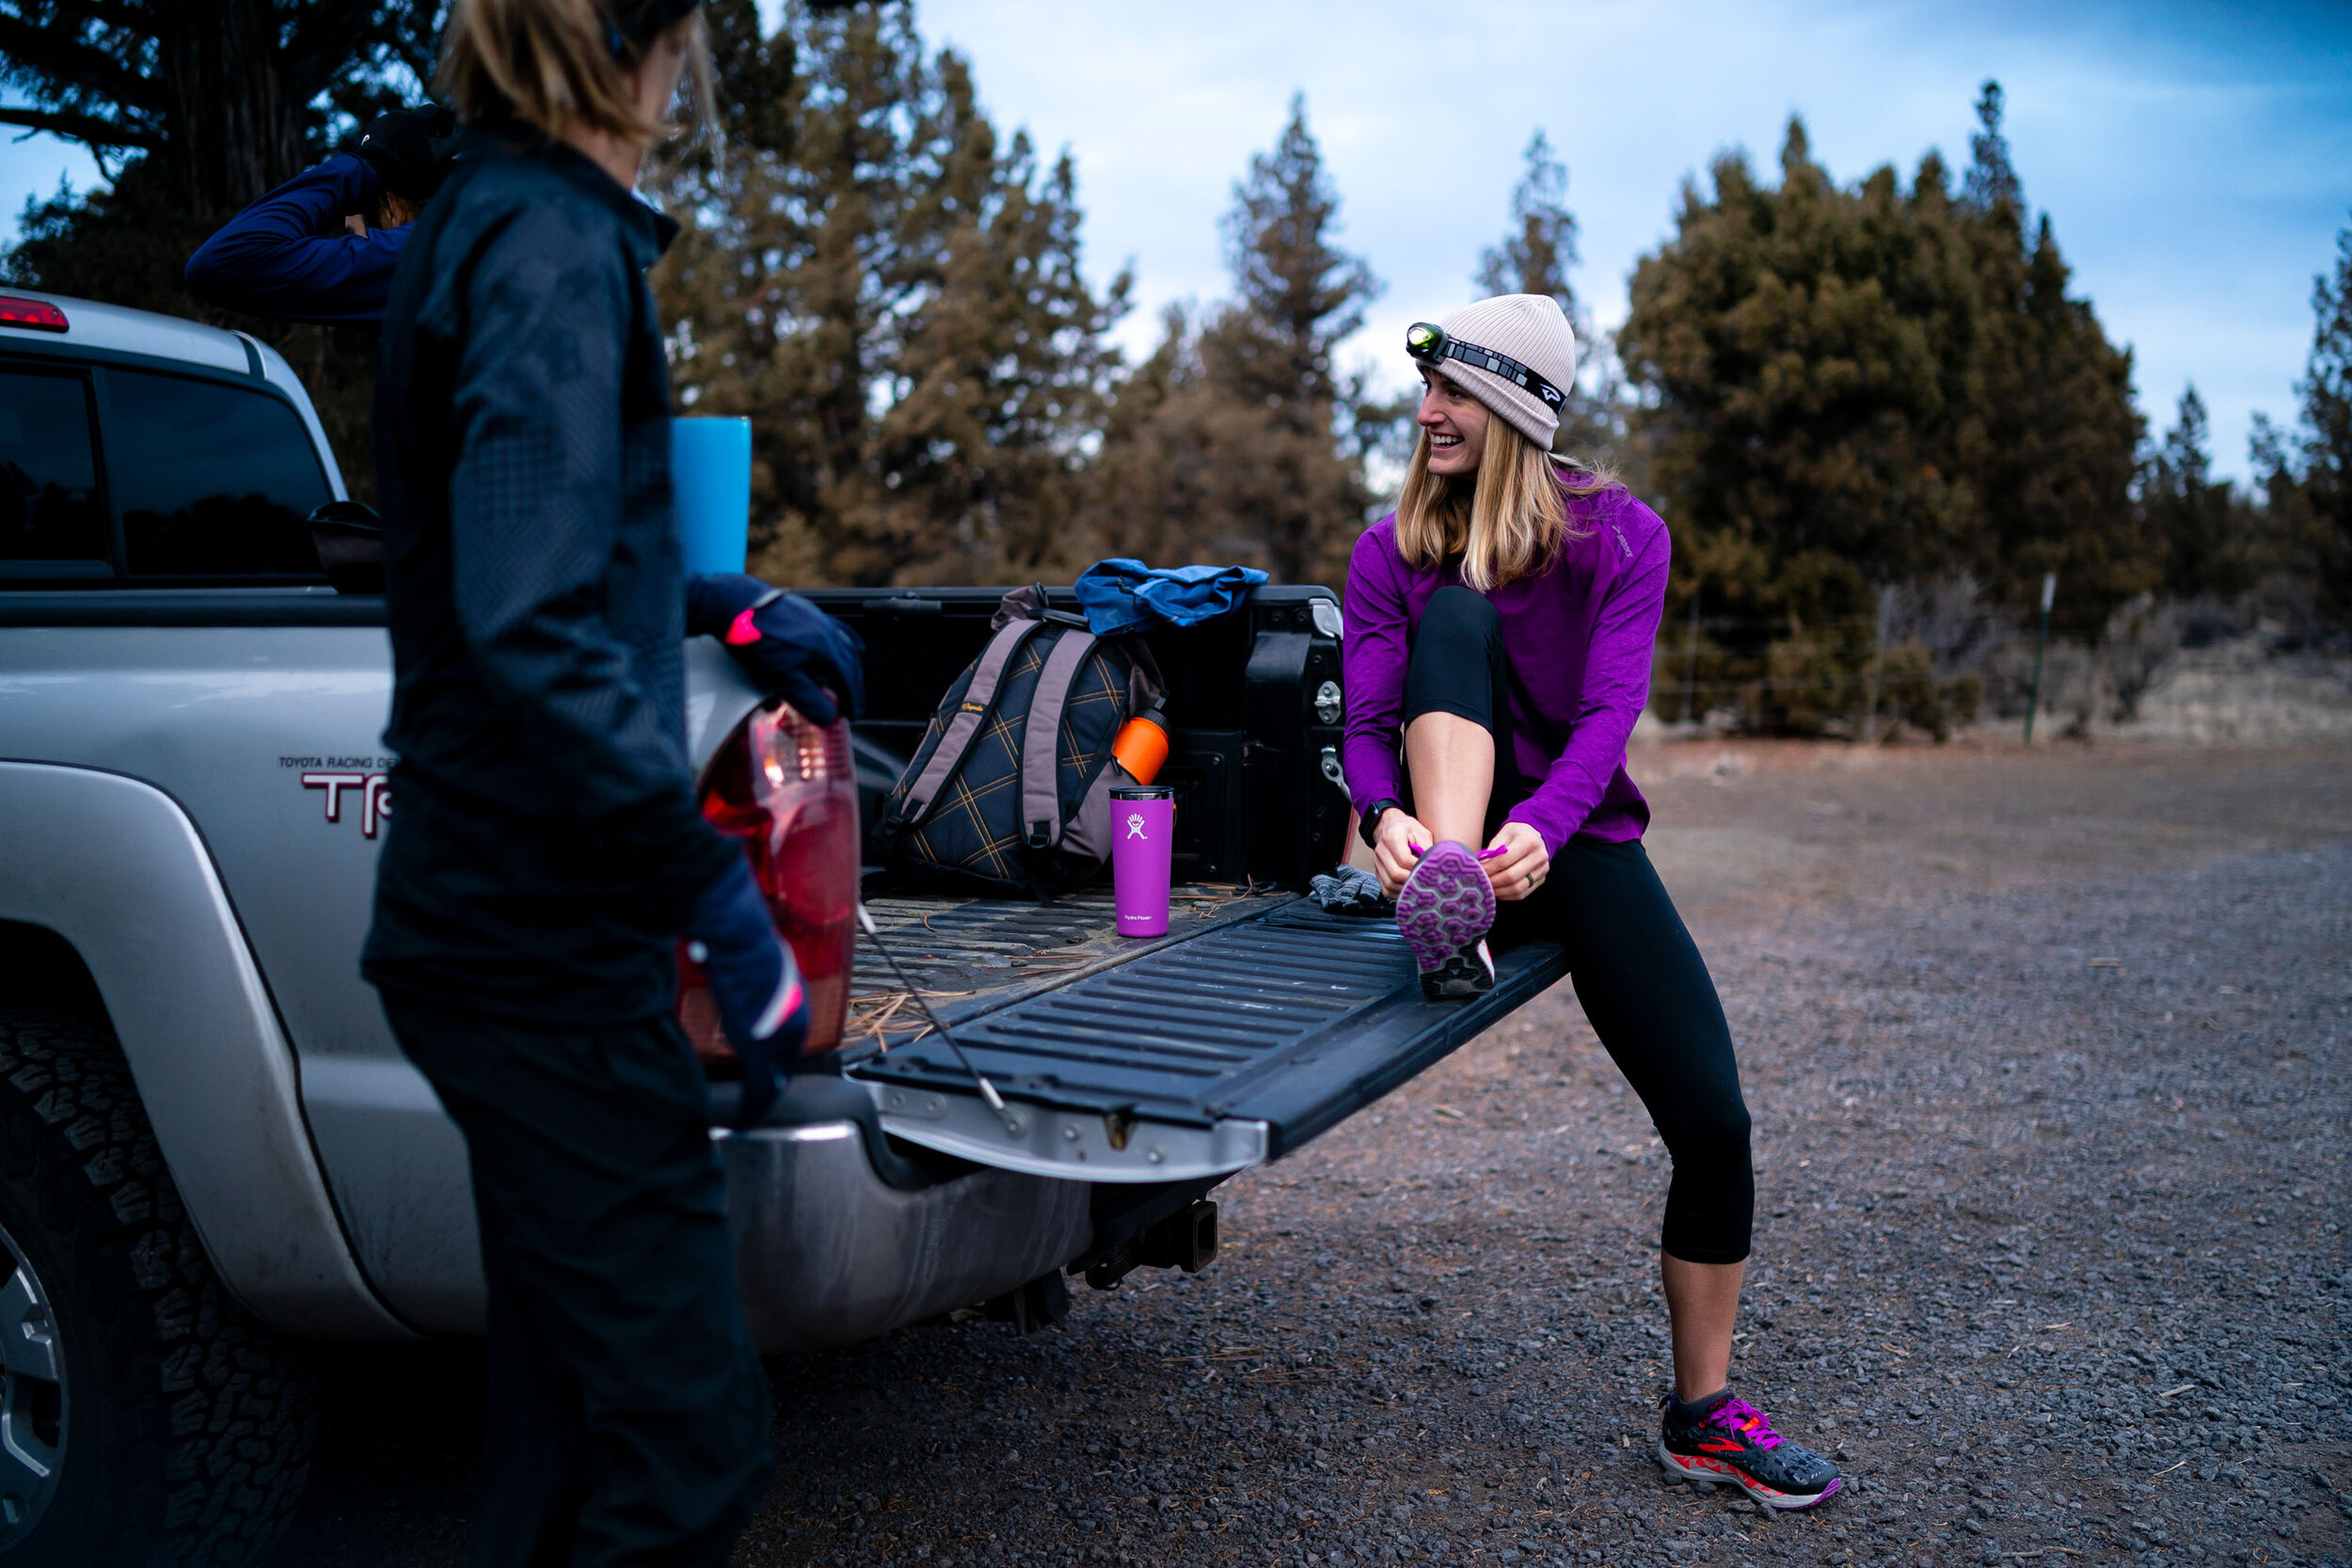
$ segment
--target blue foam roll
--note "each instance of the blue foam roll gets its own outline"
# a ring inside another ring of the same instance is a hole
[[[731,417],[678,417],[672,420],[672,462],[674,493],[685,570],[688,574],[741,573],[746,565],[752,453],[750,420]]]

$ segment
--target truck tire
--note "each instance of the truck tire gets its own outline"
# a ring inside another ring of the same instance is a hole
[[[0,1568],[73,1564],[80,1568],[200,1568],[261,1562],[289,1521],[305,1479],[316,1427],[315,1387],[294,1348],[251,1319],[217,1279],[181,1202],[112,1032],[101,1021],[61,1010],[0,1007]]]

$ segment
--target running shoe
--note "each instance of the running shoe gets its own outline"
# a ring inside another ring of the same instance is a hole
[[[1398,929],[1416,957],[1424,995],[1434,999],[1472,996],[1492,989],[1495,967],[1485,940],[1496,918],[1496,901],[1491,883],[1474,853],[1458,842],[1443,841],[1425,851],[1397,896]]]
[[[1842,1478],[1833,1462],[1777,1434],[1763,1413],[1727,1392],[1688,1422],[1677,1421],[1672,1396],[1661,1402],[1664,1413],[1657,1456],[1669,1475],[1704,1486],[1737,1485],[1762,1504],[1777,1511],[1810,1509],[1840,1491]]]

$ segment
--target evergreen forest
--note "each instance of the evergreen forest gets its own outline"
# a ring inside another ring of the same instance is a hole
[[[2094,699],[2125,719],[2170,648],[2259,630],[2276,647],[2341,647],[2352,629],[2352,222],[2312,293],[2312,346],[2286,418],[2257,420],[2246,486],[2216,478],[2207,409],[2192,385],[2155,419],[2059,247],[2059,216],[2035,208],[2004,134],[2001,87],[1985,83],[1964,166],[1937,154],[1841,182],[1792,119],[1770,166],[1735,150],[1684,182],[1670,235],[1636,265],[1623,327],[1599,334],[1569,279],[1579,261],[1567,169],[1540,127],[1458,302],[1502,291],[1554,294],[1576,323],[1584,367],[1556,450],[1614,475],[1667,518],[1677,550],[1652,705],[1661,718],[1796,735],[1935,734],[2023,701],[2022,639],[2052,578],[2051,633],[2103,672]],[[751,0],[709,0],[716,124],[660,150],[644,189],[683,230],[654,276],[681,412],[749,416],[755,437],[753,569],[795,586],[1063,580],[1098,557],[1248,562],[1288,581],[1341,582],[1356,534],[1386,510],[1412,437],[1411,404],[1338,362],[1383,283],[1343,243],[1343,204],[1303,99],[1235,178],[1220,229],[1230,282],[1222,297],[1168,309],[1138,357],[1119,347],[1136,279],[1087,266],[1075,158],[991,121],[968,61],[925,41],[913,0],[787,7],[771,32]],[[207,232],[429,81],[444,0],[0,0],[0,122],[79,141],[100,159],[104,183],[29,203],[0,280],[237,325],[279,347],[307,380],[357,495],[369,494],[370,332],[232,318],[188,296],[180,267]]]

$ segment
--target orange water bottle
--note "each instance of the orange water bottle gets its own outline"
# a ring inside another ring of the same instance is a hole
[[[1170,745],[1162,711],[1154,709],[1131,719],[1120,729],[1113,742],[1113,756],[1138,784],[1152,784],[1169,755]]]

